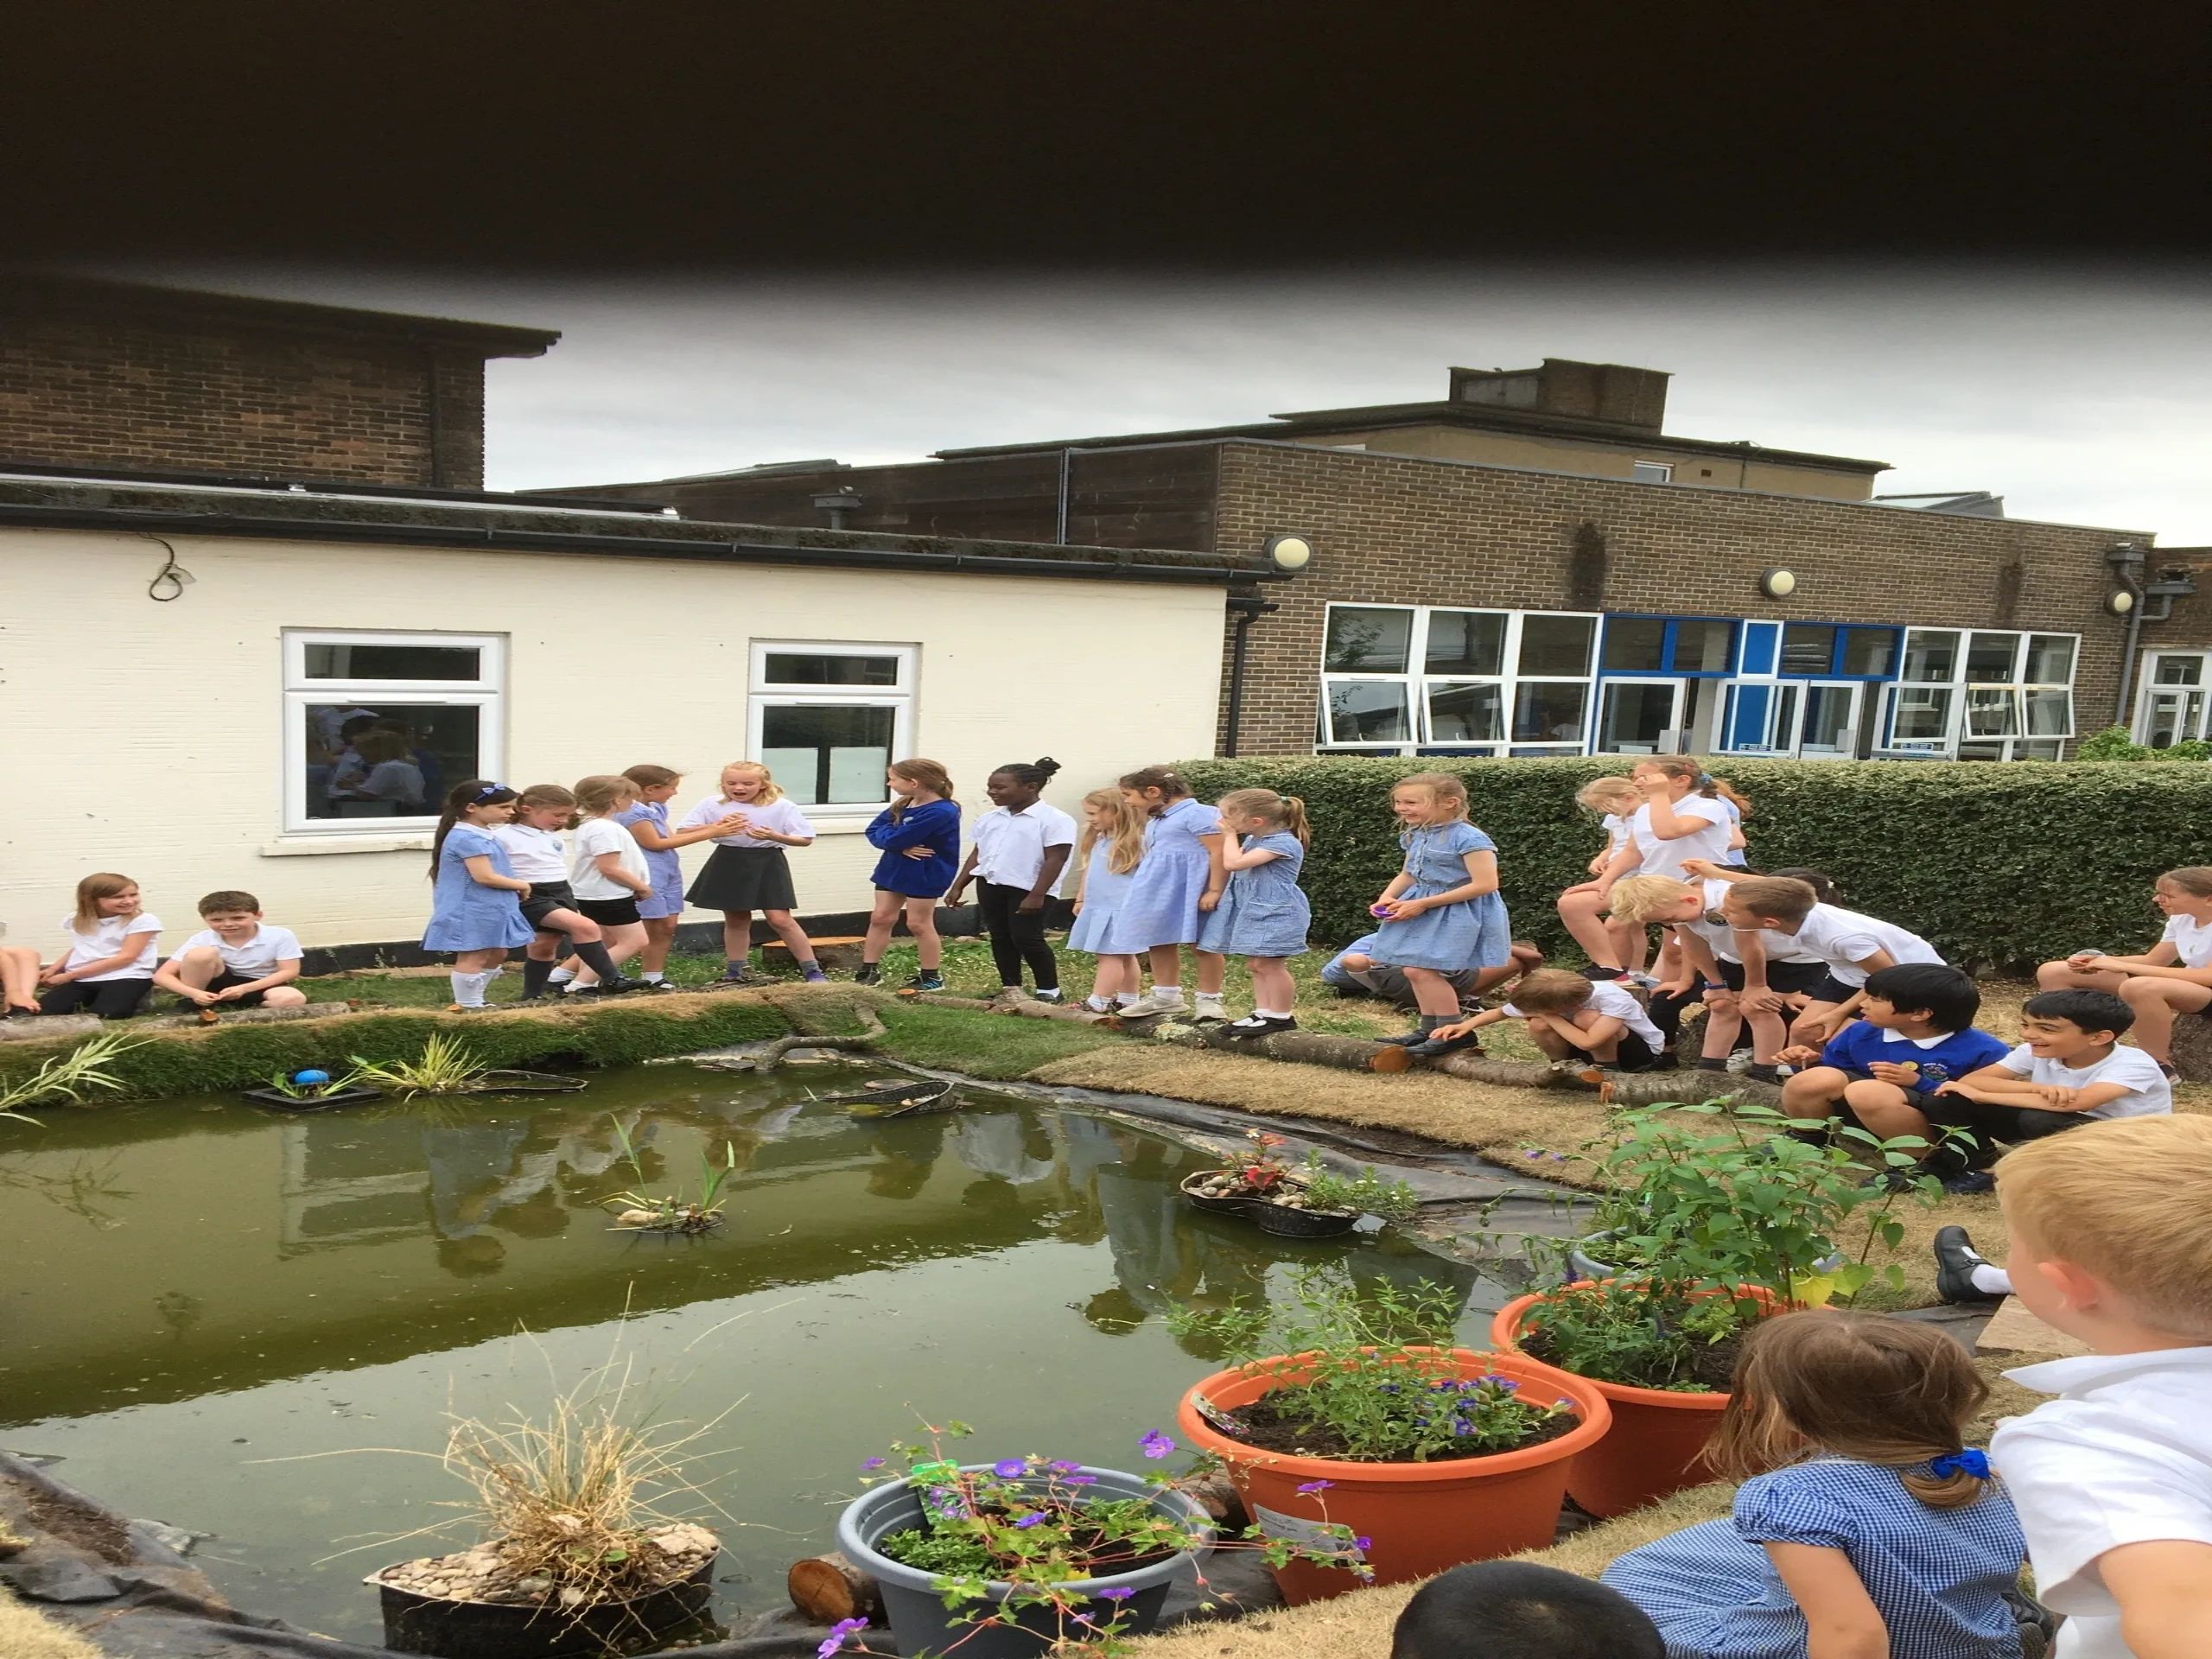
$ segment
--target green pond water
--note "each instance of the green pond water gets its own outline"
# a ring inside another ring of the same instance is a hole
[[[793,1068],[764,1078],[676,1065],[597,1075],[582,1095],[378,1105],[302,1117],[215,1097],[40,1115],[46,1128],[0,1124],[0,1447],[59,1461],[51,1472],[124,1513],[207,1534],[194,1559],[244,1608],[337,1637],[381,1639],[375,1594],[358,1579],[385,1562],[473,1541],[378,1543],[441,1520],[461,1490],[433,1459],[362,1448],[441,1449],[449,1412],[488,1418],[537,1411],[611,1359],[658,1417],[698,1424],[728,1412],[690,1464],[728,1517],[698,1515],[724,1535],[715,1613],[730,1624],[781,1604],[785,1567],[830,1545],[836,1508],[857,1491],[857,1464],[929,1420],[972,1422],[971,1456],[1034,1452],[1129,1468],[1146,1429],[1170,1430],[1179,1394],[1215,1365],[1165,1329],[1167,1306],[1280,1294],[1297,1263],[1337,1260],[1363,1278],[1451,1285],[1474,1338],[1504,1292],[1391,1231],[1338,1241],[1273,1240],[1243,1222],[1194,1212],[1175,1185],[1212,1159],[1118,1117],[969,1088],[950,1115],[870,1122],[817,1100],[868,1075],[843,1066]],[[740,1161],[720,1233],[678,1241],[612,1232],[596,1200],[635,1184],[611,1121],[632,1135],[654,1185],[696,1185],[702,1152],[731,1143]]]

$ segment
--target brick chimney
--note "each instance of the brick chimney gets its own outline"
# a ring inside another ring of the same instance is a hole
[[[1655,435],[1662,428],[1669,373],[1630,366],[1548,358],[1536,368],[1482,371],[1457,367],[1450,369],[1450,401],[1595,422]]]

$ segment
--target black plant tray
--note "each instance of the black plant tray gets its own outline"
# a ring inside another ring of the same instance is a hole
[[[1281,1236],[1314,1237],[1333,1237],[1350,1232],[1356,1227],[1360,1217],[1356,1214],[1335,1213],[1290,1209],[1282,1205],[1265,1202],[1254,1207],[1253,1217],[1262,1230]]]
[[[860,1114],[875,1118],[950,1109],[958,1103],[951,1096],[955,1084],[950,1080],[917,1078],[873,1081],[861,1090],[830,1097],[826,1103],[862,1109]]]
[[[244,1090],[244,1098],[260,1105],[290,1113],[313,1113],[361,1103],[383,1098],[379,1090],[361,1087],[332,1089],[315,1096],[294,1096],[271,1087]]]
[[[1199,1170],[1185,1178],[1179,1187],[1186,1200],[1198,1209],[1211,1213],[1243,1215],[1265,1207],[1265,1201],[1243,1195],[1207,1195],[1196,1191],[1197,1184],[1217,1172]]]

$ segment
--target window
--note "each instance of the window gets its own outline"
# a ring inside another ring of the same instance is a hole
[[[2056,759],[2074,729],[2072,684],[2079,639],[2071,634],[1907,629],[1902,658],[1901,683],[1891,690],[1881,751],[1949,755],[1969,760]]]
[[[1631,478],[1633,481],[1662,484],[1671,482],[1674,469],[1671,464],[1644,461],[1637,461],[1632,464]]]
[[[907,645],[757,642],[753,645],[748,755],[768,767],[785,793],[801,806],[877,809],[890,798],[883,773],[892,760],[912,751],[917,648]]]
[[[1317,748],[1325,753],[1445,753],[1481,754],[1580,753],[1584,745],[1598,619],[1593,615],[1433,607],[1331,605],[1325,626]]]
[[[1739,624],[1733,619],[1694,617],[1610,616],[1605,619],[1602,662],[1607,673],[1724,674],[1732,671]]]
[[[2179,742],[2202,741],[2208,735],[2208,690],[2212,690],[2212,655],[2201,652],[2152,652],[2146,659],[2134,715],[2134,740],[2153,749],[2166,749]]]
[[[382,828],[419,830],[434,825],[448,790],[470,778],[496,775],[503,759],[504,637],[302,630],[284,632],[284,830],[292,833],[357,830],[365,818]]]
[[[1782,676],[1821,677],[1832,671],[1839,629],[1830,625],[1785,624],[1782,634],[1778,671]]]

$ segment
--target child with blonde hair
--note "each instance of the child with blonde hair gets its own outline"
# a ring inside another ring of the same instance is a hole
[[[2156,879],[2152,904],[2168,918],[2158,942],[2143,954],[2130,957],[2087,950],[2038,968],[2037,981],[2042,989],[2094,988],[2118,994],[2134,1010],[2134,1040],[2173,1077],[2171,1063],[2173,1027],[2177,1015],[2189,1012],[2212,1015],[2212,867],[2193,866],[2171,869]]]
[[[2010,1370],[2009,1379],[2055,1398],[1998,1427],[1990,1455],[2019,1510],[2040,1599],[2065,1618],[2056,1651],[2060,1659],[2199,1659],[2212,1628],[2212,1118],[2187,1116],[2113,1118],[2014,1148],[1996,1165],[1997,1192],[2011,1235],[2012,1288],[2030,1312],[2094,1351]]]
[[[73,912],[62,925],[71,939],[70,948],[38,975],[40,1011],[49,1015],[87,1012],[103,1020],[130,1018],[141,1010],[151,988],[159,960],[156,947],[162,924],[143,910],[138,884],[127,875],[102,871],[85,877],[77,886]]]
[[[945,766],[932,760],[915,758],[892,762],[886,773],[891,804],[867,827],[867,839],[881,852],[872,877],[875,892],[856,982],[874,984],[893,929],[902,916],[917,944],[918,973],[906,988],[926,993],[943,991],[942,942],[935,924],[936,905],[957,876],[961,845],[961,809],[953,797],[953,783]]]
[[[520,901],[522,913],[535,932],[525,950],[521,1001],[536,1001],[546,995],[563,941],[595,978],[594,995],[612,995],[640,988],[620,976],[607,950],[601,927],[582,912],[570,884],[570,865],[563,833],[577,823],[576,796],[566,787],[553,783],[527,785],[515,800],[512,818],[492,828],[491,835],[506,852],[513,874],[529,885]]]
[[[1216,810],[1194,798],[1182,777],[1170,766],[1150,766],[1124,775],[1118,781],[1123,798],[1147,816],[1143,857],[1124,899],[1116,933],[1149,954],[1154,990],[1122,1010],[1134,1018],[1183,1013],[1181,948],[1193,945],[1197,986],[1192,1018],[1204,1021],[1225,1018],[1221,999],[1226,959],[1198,944],[1205,917],[1217,907],[1227,883],[1223,827]]]
[[[1589,861],[1586,871],[1593,880],[1599,878],[1632,841],[1631,820],[1643,798],[1625,774],[1600,777],[1583,785],[1575,797],[1578,804],[1598,815],[1607,838],[1606,843]],[[1632,978],[1640,976],[1649,955],[1648,929],[1612,919],[1606,924],[1618,959]]]
[[[1586,1075],[1592,1065],[1627,1073],[1672,1067],[1674,1059],[1665,1040],[1632,992],[1618,983],[1591,981],[1586,975],[1561,969],[1540,969],[1524,975],[1515,987],[1510,1002],[1440,1027],[1429,1042],[1409,1051],[1418,1058],[1478,1046],[1478,1031],[1511,1018],[1524,1020],[1529,1038],[1554,1067],[1593,1082],[1600,1079]]]
[[[1104,1013],[1137,1002],[1142,994],[1141,971],[1135,948],[1117,949],[1114,940],[1115,925],[1143,851],[1146,814],[1115,788],[1102,788],[1090,791],[1081,802],[1082,822],[1073,861],[1078,871],[1074,922],[1067,938],[1068,949],[1094,955],[1097,961],[1092,989],[1084,1005],[1093,1012]]]
[[[1592,880],[1567,888],[1558,899],[1557,911],[1564,925],[1590,958],[1592,978],[1617,979],[1628,972],[1606,921],[1611,888],[1618,880],[1632,874],[1682,876],[1688,860],[1702,858],[1719,862],[1729,853],[1734,821],[1720,797],[1720,785],[1695,760],[1677,756],[1658,756],[1638,761],[1629,776],[1642,801],[1630,818],[1628,839]]]
[[[1720,1478],[1740,1480],[1730,1517],[1686,1528],[1620,1555],[1600,1575],[1658,1624],[1671,1659],[2019,1659],[2020,1618],[2012,1602],[2024,1548],[2019,1520],[1981,1452],[1967,1448],[1963,1438],[1990,1391],[1959,1342],[1934,1326],[1874,1315],[1817,1311],[1783,1314],[1756,1325],[1746,1337],[1707,1458]]]
[[[686,905],[683,869],[677,849],[734,832],[742,826],[742,816],[732,810],[718,818],[672,832],[669,824],[668,803],[675,797],[683,775],[670,767],[642,763],[625,769],[623,774],[637,789],[637,800],[614,815],[614,822],[626,829],[644,852],[652,892],[639,900],[639,913],[646,935],[639,979],[650,989],[664,992],[675,988],[665,978],[666,963]]]
[[[1297,882],[1311,836],[1303,801],[1261,787],[1230,791],[1215,808],[1226,835],[1239,838],[1235,847],[1225,846],[1220,858],[1228,880],[1219,904],[1203,918],[1197,943],[1200,950],[1246,959],[1253,986],[1254,1007],[1249,1014],[1231,1023],[1230,1030],[1254,1035],[1295,1029],[1295,988],[1286,961],[1306,952],[1311,916],[1309,901]]]
[[[1467,821],[1468,800],[1464,780],[1451,773],[1428,772],[1403,779],[1392,790],[1391,808],[1401,824],[1404,864],[1370,910],[1382,924],[1369,957],[1375,964],[1404,969],[1420,1014],[1416,1031],[1389,1040],[1411,1049],[1428,1044],[1439,1028],[1459,1018],[1459,997],[1449,976],[1469,968],[1496,968],[1512,962],[1509,918],[1500,893],[1496,842]]]
[[[810,847],[817,836],[814,827],[775,782],[769,769],[758,762],[735,761],[722,767],[717,793],[699,802],[683,819],[678,834],[714,827],[715,850],[685,895],[691,905],[723,912],[724,970],[721,983],[745,983],[751,978],[752,914],[757,909],[789,950],[808,983],[825,981],[810,938],[792,914],[797,901],[785,849]]]
[[[637,787],[626,775],[597,773],[580,780],[574,790],[582,821],[573,832],[570,853],[570,883],[578,910],[601,930],[603,945],[614,963],[622,963],[644,948],[647,936],[639,909],[639,899],[653,892],[643,849],[616,816],[637,800]],[[579,973],[569,995],[590,994],[594,983]]]

